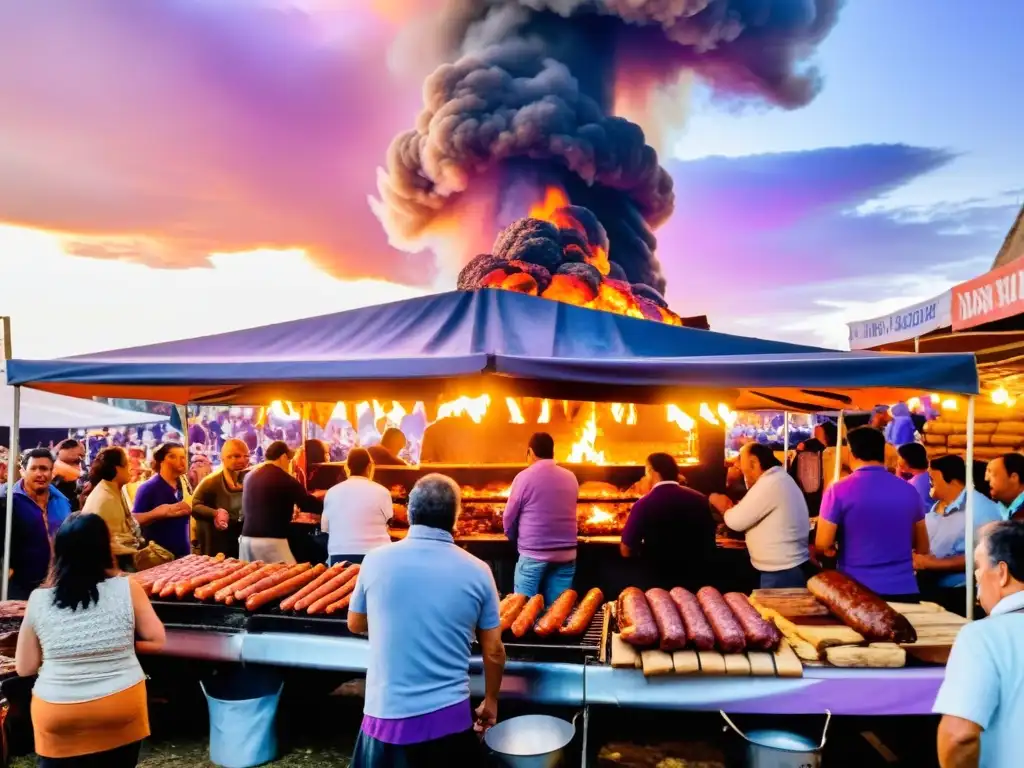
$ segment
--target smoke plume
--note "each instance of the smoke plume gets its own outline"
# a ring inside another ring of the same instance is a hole
[[[379,198],[370,202],[394,245],[413,251],[437,242],[467,199],[491,198],[491,211],[505,208],[500,191],[515,184],[523,167],[542,170],[538,177],[563,187],[572,203],[591,209],[607,235],[614,277],[652,288],[659,298],[665,287],[653,231],[671,215],[674,205],[672,181],[638,125],[613,114],[616,89],[633,93],[676,82],[682,72],[692,72],[721,98],[747,98],[790,109],[809,103],[820,87],[819,72],[805,62],[835,24],[841,0],[444,0],[441,5],[423,0],[415,5],[429,17],[417,27],[416,40],[427,40],[420,59],[440,56],[445,61],[424,82],[424,105],[414,127],[393,139],[378,179]],[[490,242],[466,243],[465,229],[456,238],[477,253],[488,249]],[[417,59],[406,49],[403,60]]]

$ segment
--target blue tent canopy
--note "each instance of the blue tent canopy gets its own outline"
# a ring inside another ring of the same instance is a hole
[[[937,391],[971,395],[979,390],[973,354],[903,355],[840,352],[661,324],[505,291],[446,293],[234,332],[55,360],[11,360],[8,366],[9,382],[69,395],[127,397],[186,403],[259,403],[275,399],[326,401],[372,397],[414,398],[484,389],[564,399],[630,402],[666,402],[685,394],[715,396],[740,408],[785,407],[793,410],[866,406],[899,398],[907,392]]]

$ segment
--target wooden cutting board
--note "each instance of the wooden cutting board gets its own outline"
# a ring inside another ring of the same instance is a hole
[[[827,619],[830,615],[829,610],[822,604],[805,588],[795,588],[793,589],[756,589],[751,594],[751,600],[766,608],[769,608],[796,623],[806,620]]]

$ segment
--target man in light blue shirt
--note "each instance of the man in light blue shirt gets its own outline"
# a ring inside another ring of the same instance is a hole
[[[966,522],[966,464],[962,457],[955,455],[944,455],[931,460],[929,468],[934,503],[925,520],[929,536],[930,554],[914,554],[914,566],[924,599],[932,600],[963,616],[966,610],[966,560],[965,556]],[[978,490],[972,491],[975,540],[979,540],[979,531],[984,525],[1003,519],[999,506]]]
[[[1000,521],[986,526],[974,554],[979,598],[989,617],[967,624],[960,630],[947,663],[945,677],[933,708],[934,712],[943,715],[938,731],[938,758],[942,768],[1013,768],[1024,763],[1020,752],[1019,733],[1024,721],[1024,522]]]
[[[456,546],[452,535],[460,506],[460,487],[448,477],[433,473],[418,480],[409,496],[409,533],[403,541],[370,551],[364,559],[351,600],[347,623],[352,632],[371,635],[363,721],[352,762],[353,768],[374,768],[397,765],[411,766],[455,765],[471,767],[481,764],[480,741],[473,729],[482,730],[497,722],[497,703],[505,657],[501,636],[498,594],[488,565]],[[469,663],[473,639],[480,641],[484,667],[485,698],[475,711],[470,706]]]
[[[1008,453],[991,461],[986,469],[986,479],[990,485],[992,498],[1001,505],[1004,511],[1004,519],[1024,519],[1024,454],[1018,453]]]

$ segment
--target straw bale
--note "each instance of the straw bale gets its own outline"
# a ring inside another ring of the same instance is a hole
[[[947,442],[947,435],[943,434],[933,434],[927,433],[923,435],[923,441],[925,445],[930,447],[935,446],[945,446]]]
[[[1024,435],[1024,421],[1006,420],[999,423],[996,430],[997,433],[1009,433],[1013,434]]]
[[[996,446],[1001,446],[1015,448],[1024,444],[1024,435],[1016,434],[997,433],[991,436],[991,445]]]
[[[925,435],[949,435],[961,431],[964,427],[966,423],[959,424],[943,420],[935,420],[925,424],[924,431]]]

